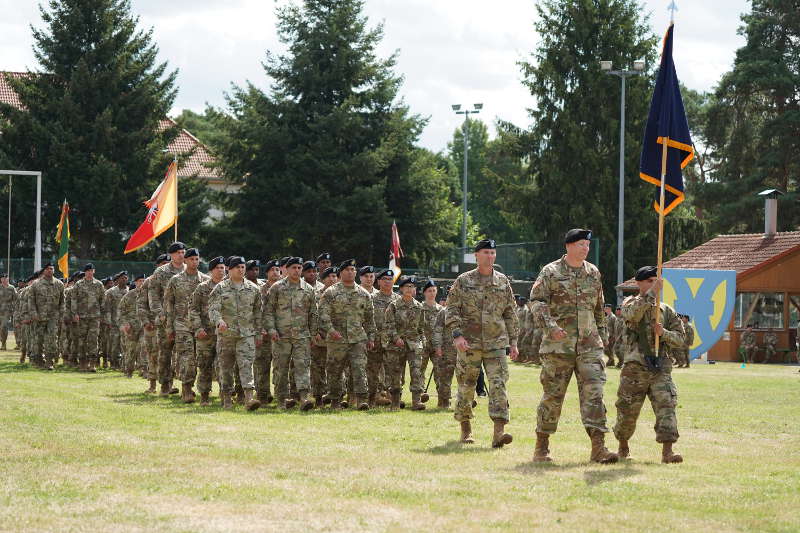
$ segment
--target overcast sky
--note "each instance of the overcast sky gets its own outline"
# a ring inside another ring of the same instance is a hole
[[[529,125],[526,110],[533,102],[521,84],[517,61],[530,53],[539,41],[532,26],[535,15],[535,0],[366,0],[366,13],[372,23],[385,23],[385,37],[379,52],[384,56],[399,50],[397,72],[406,77],[401,93],[413,112],[431,118],[419,142],[432,150],[443,150],[462,119],[451,112],[450,104],[483,102],[482,118],[488,122],[497,117],[525,126]],[[154,28],[154,38],[160,49],[160,58],[179,70],[179,92],[173,111],[175,115],[185,108],[201,112],[207,104],[224,106],[224,94],[232,83],[241,84],[248,80],[266,89],[268,83],[260,65],[266,50],[281,50],[275,34],[275,6],[287,0],[132,0],[133,11],[141,17],[141,27]],[[680,79],[688,88],[710,90],[732,63],[736,49],[745,42],[737,33],[741,13],[750,9],[748,0],[678,0],[674,57]],[[36,70],[29,25],[42,26],[36,0],[0,0],[0,70]],[[668,0],[643,0],[642,12],[652,14],[651,22],[656,35],[662,35],[669,21]]]

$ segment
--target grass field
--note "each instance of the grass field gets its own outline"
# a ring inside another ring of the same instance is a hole
[[[514,443],[500,451],[490,448],[491,423],[482,399],[475,423],[476,445],[463,447],[457,443],[458,427],[450,412],[430,410],[421,413],[406,411],[278,413],[273,407],[252,413],[221,411],[218,401],[209,409],[144,395],[145,381],[111,372],[81,374],[64,370],[45,372],[17,363],[18,352],[0,353],[0,531],[482,531],[800,531],[797,505],[800,494],[800,373],[792,366],[699,365],[673,372],[679,389],[680,440],[675,449],[686,458],[683,465],[661,465],[659,446],[654,441],[652,412],[647,404],[631,445],[634,460],[608,466],[588,464],[589,440],[580,424],[575,384],[569,391],[559,431],[550,442],[555,464],[533,465],[535,410],[541,390],[536,367],[513,366],[509,382]],[[619,371],[611,368],[606,393],[610,426],[615,418],[614,403]]]

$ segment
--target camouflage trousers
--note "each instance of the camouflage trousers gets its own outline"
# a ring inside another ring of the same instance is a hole
[[[341,399],[343,392],[343,378],[345,367],[349,368],[353,383],[353,394],[364,395],[368,394],[366,370],[367,357],[364,343],[335,343],[329,342],[327,346],[327,360],[326,371],[329,395],[333,399]]]
[[[11,317],[11,314],[7,312],[2,312],[4,313],[0,313],[0,342],[4,345],[6,344],[8,335],[8,323]]]
[[[679,349],[674,351],[676,361],[678,365],[690,365],[690,354],[688,349]]]
[[[385,372],[384,372],[387,359],[387,350],[382,347],[379,342],[376,342],[375,349],[367,351],[367,364],[366,368],[367,376],[367,388],[370,395],[385,389],[385,384],[384,380]]]
[[[210,335],[203,339],[195,338],[195,347],[198,370],[197,383],[197,387],[200,392],[210,393],[212,388],[214,369],[217,362],[217,335]]]
[[[175,342],[174,337],[171,339],[165,326],[160,325],[156,327],[158,346],[158,358],[157,373],[159,383],[164,384],[171,382],[174,374],[172,361]]]
[[[313,344],[310,349],[311,354],[310,377],[310,382],[312,395],[316,396],[320,396],[324,395],[327,389],[326,369],[327,357],[327,349]]]
[[[756,354],[757,356],[758,349],[756,345],[744,345],[744,354],[745,360],[742,362],[754,362]]]
[[[27,349],[27,331],[26,333],[27,326],[19,321],[15,323],[14,328],[15,341],[17,346],[20,350],[22,356],[27,355],[28,350]]]
[[[136,368],[139,361],[143,343],[142,328],[138,326],[131,326],[130,332],[127,334],[120,332],[120,338],[123,345],[122,365],[122,369],[126,374],[131,375]]]
[[[255,359],[253,363],[253,368],[255,388],[259,398],[264,399],[270,396],[270,378],[271,368],[273,364],[273,351],[271,338],[265,336],[261,346],[256,348],[256,352]],[[273,375],[273,380],[276,378]]]
[[[112,325],[108,330],[106,334],[108,348],[106,354],[107,358],[112,364],[112,366],[121,367],[121,351],[122,351],[120,331],[116,325]]]
[[[177,368],[180,381],[184,384],[194,386],[197,375],[197,363],[195,341],[195,337],[191,332],[183,330],[177,330],[175,333],[175,350],[177,353]]]
[[[90,363],[99,361],[98,342],[99,336],[100,322],[99,318],[81,318],[77,324],[76,328],[77,340],[77,350],[79,361]]]
[[[51,318],[46,320],[41,320],[35,323],[34,338],[35,347],[32,351],[35,355],[44,357],[47,364],[54,365],[58,358],[58,345],[57,341],[58,323],[58,318]]]
[[[615,365],[614,348],[613,344],[606,343],[604,346],[604,353],[608,359],[607,364],[610,366]]]
[[[442,356],[434,356],[433,363],[434,378],[436,385],[438,398],[450,400],[452,396],[452,382],[455,370],[457,359],[457,354],[455,349],[450,347],[443,349]]]
[[[537,410],[537,432],[552,434],[556,432],[565,395],[573,373],[575,374],[578,387],[581,417],[584,427],[588,430],[595,429],[604,432],[608,432],[606,425],[606,409],[603,402],[603,389],[606,381],[605,368],[602,352],[575,356],[566,354],[543,354],[542,370],[539,378],[543,388],[543,394]]]
[[[671,378],[671,368],[667,367],[665,371],[652,372],[638,362],[632,361],[625,364],[621,372],[616,404],[617,412],[617,421],[613,430],[617,440],[629,440],[635,431],[636,423],[646,396],[649,398],[656,418],[655,427],[656,441],[660,443],[671,442],[676,442],[679,437],[676,414],[677,390]]]
[[[509,421],[509,405],[506,386],[509,377],[507,357],[505,348],[491,351],[471,350],[464,352],[457,352],[456,357],[455,372],[458,384],[454,417],[458,421],[465,421],[473,418],[472,404],[481,367],[485,368],[485,377],[488,387],[488,413],[491,419]]]
[[[421,361],[422,355],[421,350],[409,348],[407,345],[402,348],[392,347],[387,349],[385,353],[385,362],[387,387],[391,391],[401,391],[403,384],[405,373],[406,364],[408,364],[410,377],[410,392],[415,393],[422,392],[424,386],[421,368]]]
[[[66,339],[67,345],[64,354],[65,359],[74,365],[77,366],[79,362],[78,339],[78,325],[73,322],[69,322],[65,324]]]
[[[221,389],[225,392],[234,392],[234,373],[236,365],[238,365],[238,372],[243,390],[254,390],[253,365],[256,353],[255,336],[242,337],[232,336],[217,336],[217,355],[219,359],[219,366]]]
[[[155,328],[149,329],[143,327],[143,337],[144,347],[147,363],[147,379],[153,380],[158,378],[158,365],[159,349],[158,345],[157,332]]]
[[[624,362],[624,351],[621,340],[614,343],[613,351],[616,358],[616,366],[621,367]]]
[[[297,391],[309,393],[311,389],[310,378],[311,356],[309,339],[281,339],[272,343],[273,368],[275,387],[275,396],[279,405],[283,404],[289,395],[289,375],[291,370]]]
[[[766,363],[772,359],[773,359],[776,353],[776,347],[773,345],[766,344],[764,348],[765,354],[764,360],[761,362]]]

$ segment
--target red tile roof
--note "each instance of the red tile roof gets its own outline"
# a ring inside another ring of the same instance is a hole
[[[665,268],[720,270],[735,270],[738,278],[764,266],[771,261],[789,254],[800,251],[800,230],[790,232],[779,232],[766,238],[763,233],[748,234],[720,235],[695,248],[684,253],[664,263]],[[636,289],[634,279],[630,279],[619,286],[624,289]]]
[[[188,131],[180,128],[178,135],[167,147],[168,152],[184,158],[178,172],[179,177],[188,177],[197,176],[217,180],[221,179],[218,169],[208,167],[215,161],[208,148]],[[7,81],[6,76],[16,78],[29,77],[32,73],[25,72],[6,72],[0,71],[0,102],[22,109],[22,105],[18,96]],[[159,127],[161,130],[176,126],[175,121],[167,117],[160,121]]]

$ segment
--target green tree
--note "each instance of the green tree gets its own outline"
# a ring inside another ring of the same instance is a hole
[[[397,220],[404,250],[421,262],[455,234],[447,202],[447,174],[437,171],[437,160],[414,147],[425,121],[410,112],[397,96],[402,80],[394,71],[396,55],[381,59],[375,54],[382,37],[382,26],[369,28],[361,0],[309,0],[278,9],[278,34],[288,51],[282,55],[268,54],[263,68],[273,84],[268,95],[251,84],[235,88],[228,99],[228,109],[222,121],[228,141],[217,148],[222,168],[229,178],[244,183],[240,193],[232,197],[232,215],[225,220],[225,229],[216,231],[228,240],[218,245],[260,257],[290,253],[312,256],[326,249],[336,254],[336,258],[357,257],[360,261],[382,264],[387,261],[392,219]]]
[[[776,188],[789,193],[781,204],[786,205],[796,204],[800,196],[798,188],[800,141],[800,14],[796,3],[783,0],[753,0],[751,13],[741,16],[744,24],[739,31],[748,41],[737,51],[733,69],[722,77],[709,104],[705,134],[711,152],[706,179],[698,183],[697,202],[710,216],[713,231],[721,233],[760,231],[763,226],[762,199],[755,195],[763,189]],[[800,209],[781,210],[779,229],[797,228],[800,223]]]
[[[204,144],[213,149],[215,147],[227,142],[225,130],[221,125],[221,112],[211,106],[207,106],[204,113],[200,114],[188,109],[184,109],[175,119],[179,127],[188,131]]]
[[[33,29],[34,51],[41,71],[22,78],[12,78],[8,81],[21,99],[23,110],[4,105],[0,110],[5,163],[19,168],[43,170],[43,244],[51,243],[50,233],[57,223],[63,198],[67,198],[73,208],[71,220],[74,243],[70,251],[84,257],[107,257],[121,254],[125,233],[134,229],[140,212],[140,201],[151,192],[167,164],[161,150],[175,133],[174,128],[165,129],[159,125],[174,101],[176,72],[168,72],[166,63],[157,63],[157,48],[152,42],[152,31],[138,30],[138,18],[131,15],[129,0],[50,0],[47,8],[40,6],[44,29]],[[20,246],[16,253],[29,253],[33,239],[33,217],[20,217],[15,230]],[[15,213],[32,212],[33,183],[17,180]]]

